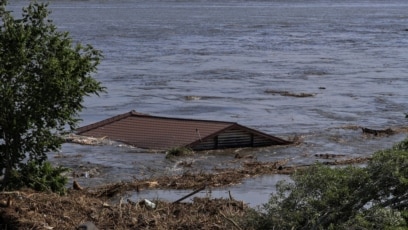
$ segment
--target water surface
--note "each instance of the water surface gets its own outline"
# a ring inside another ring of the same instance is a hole
[[[90,44],[103,51],[105,57],[95,77],[107,87],[107,93],[97,97],[86,98],[86,109],[80,114],[84,125],[132,110],[153,115],[199,119],[233,121],[284,138],[302,137],[303,143],[298,146],[206,152],[185,160],[194,161],[192,169],[177,167],[177,161],[168,160],[160,153],[121,146],[115,144],[95,147],[64,144],[61,154],[66,158],[55,158],[50,154],[51,159],[56,163],[72,167],[79,172],[97,167],[100,173],[92,178],[80,178],[82,184],[91,186],[103,183],[170,173],[181,173],[187,170],[210,170],[215,167],[240,167],[232,156],[236,151],[255,155],[258,160],[267,161],[290,159],[289,164],[309,164],[320,160],[314,156],[321,153],[342,154],[354,157],[365,156],[405,138],[405,133],[386,137],[371,137],[362,134],[359,126],[380,129],[401,127],[408,125],[404,113],[408,111],[408,77],[408,2],[400,0],[390,1],[250,1],[73,1],[51,1],[52,19],[60,30],[69,31],[75,41]],[[315,95],[311,97],[292,97],[270,92],[285,91],[296,94],[305,93]],[[275,183],[262,181],[263,187],[253,187],[255,192],[263,193],[267,185],[273,190]],[[9,7],[17,13],[26,1],[13,1]],[[245,183],[240,188],[236,187],[234,191],[247,191],[248,187]],[[188,100],[192,95],[196,100]]]

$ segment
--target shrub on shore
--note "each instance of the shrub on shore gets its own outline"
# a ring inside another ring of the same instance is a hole
[[[333,168],[326,165],[318,164],[292,175],[293,182],[289,183],[284,181],[277,184],[277,194],[272,194],[268,203],[250,213],[243,224],[258,229],[407,229],[408,223],[408,138],[392,148],[374,153],[372,158],[365,167],[352,166]]]
[[[62,175],[70,169],[62,167],[53,167],[50,162],[38,163],[40,162],[30,161],[17,170],[13,170],[8,184],[7,184],[6,190],[18,190],[24,188],[29,188],[37,191],[54,192],[62,195],[66,193],[66,186],[68,179],[66,176]]]

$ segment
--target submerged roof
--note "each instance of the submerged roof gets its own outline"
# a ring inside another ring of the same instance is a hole
[[[185,119],[154,116],[138,113],[134,111],[112,117],[77,129],[77,134],[86,136],[99,137],[104,137],[141,148],[152,149],[166,149],[184,146],[197,150],[225,148],[260,146],[290,144],[290,142],[244,126],[231,122]]]

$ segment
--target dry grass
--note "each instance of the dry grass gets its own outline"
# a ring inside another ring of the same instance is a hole
[[[74,229],[82,223],[86,221],[91,221],[100,229],[240,229],[236,221],[244,216],[248,207],[240,201],[224,199],[194,198],[193,202],[189,203],[171,203],[159,201],[154,201],[157,205],[155,209],[150,208],[142,203],[124,202],[109,205],[104,199],[95,197],[94,195],[85,191],[77,191],[71,190],[68,195],[64,196],[46,193],[40,193],[29,191],[10,193],[0,193],[0,200],[3,204],[0,210],[0,219],[4,229]],[[10,204],[7,204],[8,199]]]

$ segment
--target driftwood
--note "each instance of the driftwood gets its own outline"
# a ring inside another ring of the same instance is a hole
[[[333,162],[324,162],[324,164],[329,165],[344,165],[359,164],[364,163],[370,160],[372,158],[370,157],[359,157],[355,158],[340,160],[336,160]]]
[[[367,134],[371,134],[376,136],[383,135],[390,135],[394,134],[394,131],[390,128],[382,130],[378,130],[366,128],[362,127],[362,129],[363,133]]]
[[[79,184],[78,182],[74,180],[73,183],[73,189],[78,190],[83,190],[83,189]]]
[[[325,153],[323,154],[315,154],[315,157],[326,159],[337,158],[345,157],[347,155],[341,154],[333,154]]]
[[[183,197],[173,202],[174,203],[178,203],[191,196],[205,189],[206,188],[205,184],[204,186],[198,189]]]
[[[239,159],[252,159],[255,157],[252,155],[240,155],[238,152],[234,157],[234,158]]]
[[[266,90],[265,93],[270,94],[278,94],[282,96],[299,97],[312,97],[316,95],[315,93],[295,93],[286,91],[272,90]]]

